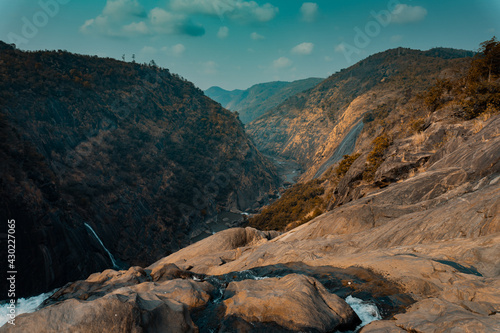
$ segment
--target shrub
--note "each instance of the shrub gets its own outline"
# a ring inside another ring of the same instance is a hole
[[[387,149],[391,145],[391,140],[389,136],[385,133],[375,139],[372,143],[373,147],[372,151],[370,152],[367,158],[368,165],[367,168],[363,174],[363,179],[367,181],[372,181],[376,172],[381,164],[383,163],[384,159],[384,155]]]
[[[289,224],[294,222],[298,225],[302,224],[319,215],[323,212],[324,201],[322,197],[325,190],[320,184],[320,180],[313,180],[303,184],[297,184],[286,191],[280,199],[263,209],[262,213],[250,219],[249,220],[249,226],[264,230],[284,230]]]
[[[357,154],[349,155],[344,155],[344,159],[340,162],[338,166],[335,170],[335,174],[340,178],[344,176],[349,170],[352,165],[357,159],[362,154],[358,153]]]

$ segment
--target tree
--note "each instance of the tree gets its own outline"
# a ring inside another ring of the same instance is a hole
[[[490,82],[496,77],[500,76],[500,43],[494,36],[493,38],[482,43],[478,54],[472,64],[470,74],[470,79],[477,81],[482,80],[486,80]]]

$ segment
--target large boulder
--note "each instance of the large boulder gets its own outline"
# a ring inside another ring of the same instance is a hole
[[[235,325],[242,326],[242,321],[251,325],[265,325],[273,327],[277,330],[290,331],[307,331],[328,332],[340,329],[353,329],[362,322],[346,302],[337,296],[328,292],[323,285],[314,278],[298,274],[291,274],[281,278],[272,278],[261,280],[246,280],[238,282],[231,282],[226,289],[224,302],[225,310],[221,332],[235,331]]]

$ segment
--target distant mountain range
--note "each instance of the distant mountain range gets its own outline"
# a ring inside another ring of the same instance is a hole
[[[259,117],[267,111],[280,104],[288,98],[298,93],[304,92],[320,83],[324,79],[318,78],[310,78],[291,82],[286,82],[280,81],[257,84],[245,90],[234,90],[230,91],[217,87],[212,87],[206,90],[205,94],[209,97],[218,102],[224,107],[232,111],[238,111],[240,120],[246,124]]]

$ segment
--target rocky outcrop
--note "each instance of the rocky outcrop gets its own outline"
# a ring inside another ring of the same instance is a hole
[[[332,267],[347,268],[353,265],[371,270],[398,284],[403,292],[410,293],[417,302],[402,314],[395,314],[394,320],[371,324],[362,332],[397,332],[401,331],[440,332],[447,328],[459,327],[477,332],[494,332],[498,330],[500,303],[500,259],[497,254],[500,250],[500,137],[498,133],[500,117],[492,117],[476,134],[449,140],[423,164],[426,170],[376,190],[371,190],[364,197],[352,200],[287,233],[260,244],[203,255],[188,248],[162,260],[162,264],[175,263],[181,267],[188,267],[194,272],[216,275],[299,261],[311,267]],[[366,284],[366,280],[350,284],[353,288]],[[223,262],[217,261],[222,253],[227,260]],[[430,128],[429,139],[437,131]],[[441,140],[439,135],[434,139]]]
[[[197,275],[170,265],[160,268],[161,271],[177,272],[177,277],[164,275],[159,279],[157,274],[148,272],[136,267],[123,271],[108,270],[91,276],[86,280],[69,284],[54,294],[44,305],[42,309],[34,313],[22,315],[17,318],[15,326],[7,325],[0,328],[0,332],[93,332],[97,330],[101,332],[193,332],[212,330],[223,332],[262,330],[275,332],[308,331],[318,332],[353,329],[360,323],[359,318],[345,301],[336,295],[329,293],[323,285],[315,278],[297,274],[290,274],[280,278],[258,279],[245,279],[231,282],[226,286],[219,281],[224,277],[217,278]]]
[[[446,301],[434,298],[430,298],[422,301],[409,308],[407,313],[396,315],[394,320],[377,322],[370,324],[361,330],[360,333],[424,332],[450,332],[454,331],[459,332],[500,332],[499,320],[499,316],[495,314],[495,309],[491,312],[487,311],[475,312],[477,305],[473,304],[473,310],[465,306],[460,306]],[[487,308],[491,307],[489,302]],[[495,292],[499,291],[496,288]]]

